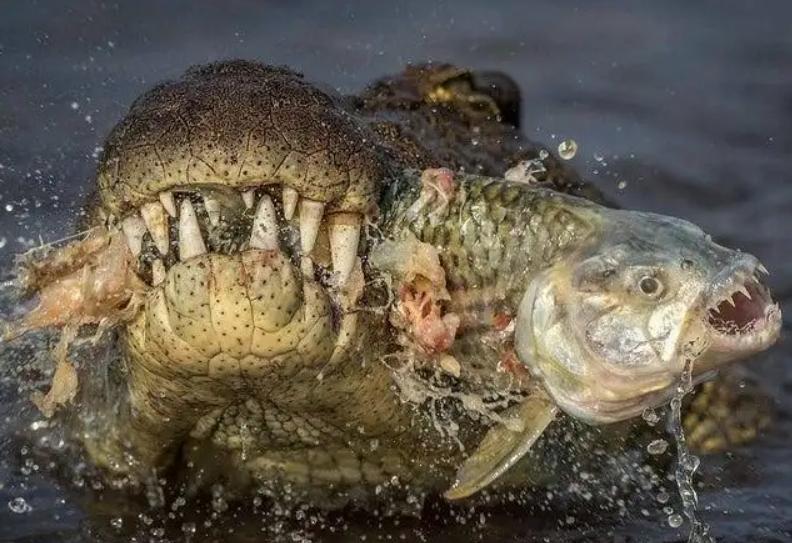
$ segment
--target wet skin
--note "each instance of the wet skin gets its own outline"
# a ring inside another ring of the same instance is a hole
[[[116,324],[123,361],[121,397],[112,410],[100,405],[82,433],[90,458],[114,477],[140,482],[154,471],[175,470],[195,488],[220,480],[239,490],[261,485],[325,507],[373,499],[397,478],[393,492],[434,493],[447,490],[470,453],[509,416],[526,426],[539,405],[558,410],[595,425],[624,420],[667,400],[686,357],[695,351],[697,378],[711,377],[711,370],[769,347],[777,336],[780,316],[762,282],[762,267],[753,257],[717,246],[701,230],[680,220],[601,207],[597,191],[519,135],[519,92],[507,77],[492,73],[472,73],[449,66],[420,67],[375,84],[359,97],[341,97],[321,90],[288,70],[235,60],[192,69],[179,81],[162,84],[140,97],[108,138],[97,175],[99,202],[90,209],[93,229],[87,239],[24,267],[24,284],[41,295],[42,303],[17,329],[55,325],[70,328],[123,314]],[[439,400],[447,410],[455,431],[442,431],[430,413]],[[510,167],[527,159],[533,173],[508,181],[501,178]],[[522,487],[531,480],[517,475],[508,484]]]

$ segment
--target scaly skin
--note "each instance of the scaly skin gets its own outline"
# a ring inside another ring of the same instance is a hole
[[[380,81],[357,98],[329,95],[287,69],[235,61],[190,69],[182,80],[157,86],[138,100],[108,138],[98,172],[99,200],[89,216],[112,229],[166,191],[177,195],[180,216],[167,219],[170,243],[162,255],[150,234],[142,237],[142,251],[129,260],[132,272],[147,283],[141,309],[119,331],[125,369],[123,397],[115,410],[100,406],[83,434],[92,460],[109,471],[136,481],[173,467],[194,487],[220,481],[241,491],[255,483],[292,498],[326,506],[381,498],[380,491],[417,494],[444,491],[452,482],[457,468],[491,424],[486,417],[471,416],[453,399],[426,402],[404,377],[406,367],[418,381],[502,401],[489,415],[524,396],[532,380],[514,356],[507,328],[532,277],[587,244],[598,227],[594,204],[562,193],[598,198],[597,192],[547,153],[533,186],[494,179],[519,160],[538,158],[538,150],[517,131],[519,96],[512,82],[497,74],[473,73],[447,66],[414,67],[398,78]],[[341,286],[329,276],[334,225],[373,221],[358,250],[364,261]],[[415,281],[378,264],[377,250],[413,238],[439,255],[439,267],[418,270]],[[277,214],[277,247],[249,247],[256,208],[246,210],[239,191],[254,189],[256,202],[270,196]],[[206,247],[189,258],[181,258],[180,221],[190,200]],[[300,216],[309,201],[324,207],[315,245],[307,254],[299,241],[306,235]],[[416,169],[441,166],[478,174],[442,176],[451,185],[428,196],[426,179]],[[454,434],[440,432],[431,414],[439,404],[459,426]],[[453,355],[464,374],[433,376],[441,354]],[[288,217],[280,190],[294,188],[303,200],[294,217]],[[168,273],[155,285],[154,261],[160,259]],[[221,219],[212,221],[207,195],[217,204]],[[521,486],[536,478],[522,474],[508,483]],[[427,299],[428,316],[410,306]],[[444,284],[426,282],[436,271]],[[379,310],[393,295],[396,302]]]
[[[361,314],[354,343],[341,357],[332,357],[338,336],[331,321],[331,302],[323,286],[301,274],[283,254],[249,251],[236,255],[209,254],[175,265],[163,286],[149,293],[144,310],[128,326],[124,338],[132,413],[110,423],[109,431],[131,446],[136,461],[145,466],[166,466],[187,438],[208,440],[224,452],[225,478],[233,469],[236,482],[252,477],[264,485],[284,480],[312,501],[327,504],[339,492],[360,498],[397,475],[414,493],[437,491],[449,486],[463,453],[454,440],[431,429],[428,414],[401,400],[386,359],[398,351],[384,315]],[[423,219],[413,220],[408,210],[420,197],[420,175],[407,171],[382,202],[384,216],[380,225],[388,240],[399,240],[410,231],[437,247],[446,246],[442,260],[452,298],[448,311],[472,312],[495,306],[514,313],[518,296],[532,276],[562,254],[583,244],[592,226],[574,218],[568,211],[587,202],[567,199],[551,191],[474,176],[463,178],[436,226]],[[480,318],[459,334],[454,352],[460,360],[486,366],[475,373],[493,380],[484,387],[492,393],[521,394],[511,375],[496,372],[498,349],[489,349],[487,358],[464,347],[490,331]],[[119,462],[120,448],[114,449],[103,434],[100,449],[93,443],[94,460],[108,467],[130,468]],[[471,450],[486,426],[461,416],[460,441]],[[504,232],[518,231],[520,235],[509,237],[501,254],[479,254],[477,247],[502,245]],[[464,302],[452,297],[465,293]]]

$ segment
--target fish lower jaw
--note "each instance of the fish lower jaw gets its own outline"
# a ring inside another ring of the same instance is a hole
[[[779,304],[773,302],[765,307],[763,317],[752,322],[749,327],[742,329],[736,329],[731,333],[710,324],[709,328],[710,334],[710,345],[707,352],[721,354],[726,358],[732,359],[741,358],[765,350],[774,344],[779,337],[782,323],[782,316]]]
[[[766,349],[775,342],[780,331],[781,321],[781,313],[779,305],[773,301],[769,289],[764,285],[763,278],[768,272],[755,258],[747,256],[715,278],[714,286],[708,297],[708,302],[704,312],[705,327],[709,330],[712,350],[725,353],[732,352],[736,355],[749,354]]]

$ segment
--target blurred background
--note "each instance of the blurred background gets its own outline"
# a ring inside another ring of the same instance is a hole
[[[479,68],[504,70],[518,81],[523,91],[523,130],[553,150],[565,138],[574,138],[579,146],[574,167],[626,207],[663,212],[693,220],[725,244],[753,252],[771,269],[770,284],[788,314],[792,314],[792,6],[788,0],[756,2],[716,1],[615,2],[585,1],[428,2],[424,0],[364,1],[201,2],[194,0],[107,2],[88,0],[68,3],[25,0],[5,0],[0,18],[0,269],[7,271],[14,254],[33,244],[70,235],[82,201],[89,190],[104,137],[140,93],[162,79],[178,77],[188,65],[230,58],[249,58],[292,67],[345,93],[354,93],[376,77],[401,70],[406,63],[433,60]],[[780,417],[755,445],[718,458],[705,458],[700,471],[708,485],[701,494],[701,508],[722,541],[792,541],[792,377],[790,344],[783,343],[750,365],[775,397]],[[4,369],[0,379],[0,541],[96,541],[90,514],[49,478],[21,473],[9,437],[16,415],[18,374]],[[490,541],[672,541],[684,539],[684,532],[669,528],[660,507],[600,524],[539,522],[537,512],[495,518],[475,537]],[[441,530],[427,540],[452,541],[470,534],[465,528]],[[7,503],[23,495],[33,510],[15,513]],[[412,532],[365,528],[376,539]]]

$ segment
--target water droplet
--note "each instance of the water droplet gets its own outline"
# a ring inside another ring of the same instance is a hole
[[[659,503],[663,504],[667,503],[670,499],[670,497],[669,493],[665,491],[661,491],[661,492],[657,494],[656,498]]]
[[[678,514],[673,514],[668,516],[668,523],[672,528],[676,528],[680,527],[683,523],[684,522],[682,516]]]
[[[668,446],[668,442],[663,439],[656,439],[647,445],[647,450],[650,454],[654,455],[658,455],[662,454],[667,450]]]
[[[538,154],[538,158],[541,160],[542,160],[546,159],[549,155],[548,151],[545,149],[541,149]]]
[[[558,146],[558,152],[560,157],[565,160],[570,160],[576,155],[578,147],[576,142],[572,139],[568,139],[562,141]]]
[[[642,417],[650,426],[654,426],[660,419],[660,417],[653,408],[645,408],[642,413]]]
[[[123,526],[124,521],[122,517],[116,517],[110,520],[110,525],[114,528],[120,530]]]
[[[8,504],[9,509],[14,513],[19,514],[23,514],[32,511],[32,508],[26,501],[23,497],[16,497],[9,501]]]
[[[697,470],[700,465],[700,459],[698,456],[690,454],[684,459],[684,463],[683,467],[688,470],[691,475]]]
[[[189,522],[182,524],[181,528],[183,533],[188,534],[186,535],[191,535],[196,533],[196,524],[192,522]]]

